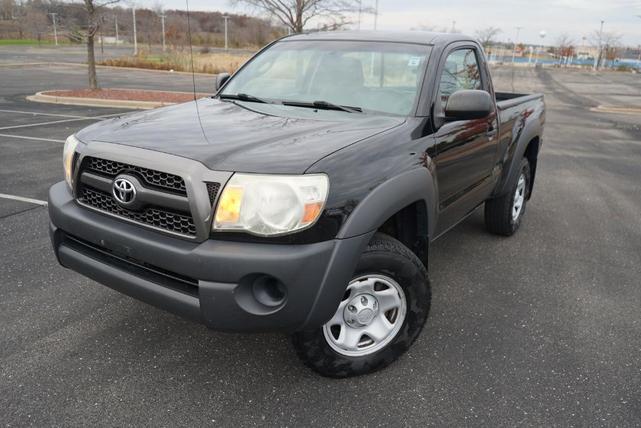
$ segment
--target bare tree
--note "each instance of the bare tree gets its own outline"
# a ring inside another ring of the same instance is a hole
[[[0,19],[7,21],[14,19],[14,12],[16,5],[14,0],[0,0]]]
[[[419,24],[418,26],[410,28],[411,31],[417,31],[436,32],[448,33],[448,28],[444,26],[439,26],[427,23],[428,24]]]
[[[574,41],[568,34],[564,33],[558,37],[556,43],[557,47],[555,52],[561,60],[566,66],[570,57],[574,56],[575,50]]]
[[[26,14],[22,19],[28,31],[32,33],[38,41],[38,44],[40,44],[42,37],[47,31],[49,26],[49,22],[45,13],[41,11],[34,8],[29,8]]]
[[[503,31],[499,28],[490,26],[486,28],[476,31],[476,36],[479,42],[483,47],[487,52],[494,42],[495,37]]]
[[[588,37],[591,44],[599,49],[595,66],[596,70],[601,64],[604,58],[611,60],[616,58],[616,54],[621,44],[621,40],[622,36],[620,34],[613,32],[603,32],[596,30]]]
[[[179,48],[183,49],[188,42],[187,37],[188,28],[186,15],[179,13],[173,13],[168,16],[168,20],[166,28],[166,34],[167,40],[172,46],[175,51]]]
[[[99,14],[100,9],[104,8],[105,6],[117,3],[120,0],[107,0],[103,1],[93,0],[84,0],[84,6],[87,17],[87,28],[84,37],[86,39],[87,51],[88,74],[89,86],[92,89],[98,89],[98,84],[97,79],[94,46],[94,39],[100,27],[101,21]]]
[[[301,33],[312,18],[324,18],[334,21],[334,25],[345,25],[347,13],[358,11],[359,7],[359,0],[231,0],[232,4],[242,4],[247,5],[265,13],[272,17],[295,33]]]

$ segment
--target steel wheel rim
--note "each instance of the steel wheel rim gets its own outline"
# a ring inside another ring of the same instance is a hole
[[[386,275],[372,274],[358,277],[351,281],[347,287],[345,295],[332,319],[323,326],[323,331],[326,341],[335,352],[346,356],[355,357],[373,354],[386,346],[396,337],[404,322],[407,310],[407,305],[404,291],[396,281]]]
[[[514,200],[512,210],[512,220],[515,221],[518,219],[522,211],[525,200],[526,180],[524,174],[520,174],[519,178],[514,196]]]

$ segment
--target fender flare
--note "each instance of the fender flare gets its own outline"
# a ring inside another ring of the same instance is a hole
[[[337,234],[337,238],[342,239],[365,234],[375,230],[400,210],[418,201],[424,201],[427,212],[427,236],[433,236],[436,220],[436,194],[435,181],[427,168],[420,167],[402,173],[382,183],[375,188],[360,202],[349,216]]]
[[[517,141],[513,143],[515,147],[508,166],[504,171],[500,184],[497,189],[495,196],[501,196],[509,191],[509,186],[516,178],[519,172],[520,163],[530,142],[535,139],[540,137],[541,126],[538,119],[529,122],[522,131],[518,137]]]

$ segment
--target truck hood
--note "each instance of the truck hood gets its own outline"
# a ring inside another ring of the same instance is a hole
[[[80,131],[76,137],[89,144],[93,141],[109,142],[162,152],[199,161],[212,170],[244,172],[283,173],[302,173],[318,160],[340,149],[403,123],[403,118],[309,109],[268,104],[228,102],[210,98],[206,98],[193,102],[136,113],[96,123]]]

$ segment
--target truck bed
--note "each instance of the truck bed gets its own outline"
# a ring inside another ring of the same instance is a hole
[[[539,93],[535,94],[521,94],[517,93],[495,92],[500,127],[499,146],[500,158],[506,158],[511,151],[511,147],[516,145],[523,132],[525,132],[527,127],[533,126],[542,128],[545,120],[544,107],[544,95]],[[531,165],[533,180],[536,170],[536,164]],[[532,123],[534,117],[538,123]]]
[[[516,105],[524,103],[530,101],[538,99],[543,99],[543,94],[535,93],[537,94],[526,94],[507,92],[495,92],[495,95],[497,103],[497,107],[501,110],[508,109]]]

